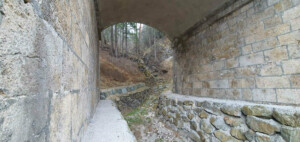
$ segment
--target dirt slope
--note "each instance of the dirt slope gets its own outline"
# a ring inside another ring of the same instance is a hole
[[[130,59],[122,58],[117,58],[110,56],[108,51],[101,49],[100,54],[100,76],[101,82],[100,84],[102,89],[106,88],[110,88],[120,86],[130,85],[131,84],[141,82],[145,82],[145,77],[143,73],[138,70],[138,64],[129,60]]]

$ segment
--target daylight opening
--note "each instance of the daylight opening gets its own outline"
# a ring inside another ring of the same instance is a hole
[[[171,42],[165,34],[158,30],[145,24],[130,22],[120,23],[109,27],[102,31],[101,36],[101,48],[100,54],[101,70],[100,74],[101,78],[101,89],[129,85],[143,82],[147,84],[167,83],[171,85],[172,83],[172,68],[173,52],[171,48]]]

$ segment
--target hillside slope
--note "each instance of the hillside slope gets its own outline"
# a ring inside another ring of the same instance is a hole
[[[143,73],[139,71],[137,63],[130,60],[126,58],[121,58],[123,57],[116,58],[112,56],[110,56],[109,52],[103,49],[100,49],[100,71],[101,89],[108,88],[110,88],[120,86],[130,85],[134,83],[145,82],[146,79]]]

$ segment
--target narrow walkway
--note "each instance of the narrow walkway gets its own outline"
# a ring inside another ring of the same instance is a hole
[[[127,123],[117,108],[114,102],[110,100],[102,100],[104,101],[100,101],[93,119],[91,121],[88,127],[85,135],[83,139],[83,142],[136,142],[136,139],[130,130]]]

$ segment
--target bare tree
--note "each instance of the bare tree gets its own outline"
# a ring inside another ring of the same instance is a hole
[[[118,57],[118,27],[119,26],[115,25],[115,57]]]
[[[114,54],[114,26],[111,26],[111,50],[112,52],[110,53]]]
[[[128,54],[128,24],[126,21],[125,26],[125,43],[126,57]]]

